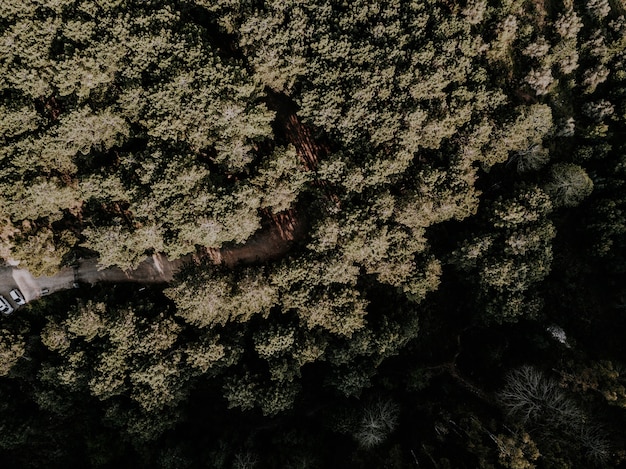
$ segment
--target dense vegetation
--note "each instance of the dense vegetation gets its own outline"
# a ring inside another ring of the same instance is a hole
[[[626,331],[626,5],[620,0],[555,1],[329,0],[2,0],[0,10],[0,257],[18,260],[35,275],[50,275],[81,257],[98,257],[101,265],[132,269],[147,255],[159,252],[175,259],[194,252],[199,261],[184,267],[173,284],[147,288],[99,285],[40,299],[0,322],[0,461],[4,467],[331,467],[448,468],[615,467],[626,462],[626,356],[622,339]],[[283,217],[299,220],[300,227],[287,255],[232,266],[212,264],[210,253],[247,244]]]

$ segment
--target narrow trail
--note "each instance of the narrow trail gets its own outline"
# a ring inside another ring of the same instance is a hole
[[[293,242],[302,238],[305,232],[302,220],[296,216],[295,211],[291,210],[272,215],[272,225],[268,228],[251,237],[244,245],[217,249],[205,249],[206,254],[211,261],[216,264],[223,264],[231,268],[239,264],[245,264],[262,262],[279,258],[288,252]]]
[[[304,125],[297,114],[298,108],[296,104],[287,96],[266,88],[265,91],[267,97],[265,101],[269,109],[275,111],[276,115],[273,125],[274,134],[279,141],[293,145],[305,168],[310,171],[316,171],[318,166],[319,160],[330,153],[330,146],[324,142],[314,138],[312,129],[308,126]]]

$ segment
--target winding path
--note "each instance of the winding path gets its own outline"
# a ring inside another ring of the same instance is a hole
[[[271,222],[268,227],[252,236],[246,243],[238,246],[213,249],[200,248],[196,253],[172,261],[162,254],[149,255],[135,270],[126,271],[116,268],[99,269],[97,259],[80,259],[74,266],[61,269],[58,273],[52,276],[33,277],[28,271],[14,266],[0,267],[0,294],[9,300],[9,291],[19,287],[27,302],[37,299],[43,295],[74,288],[82,283],[94,284],[104,282],[112,283],[135,282],[143,284],[160,284],[172,282],[175,274],[184,264],[202,259],[209,259],[215,264],[223,264],[229,267],[237,265],[268,261],[282,256],[288,252],[294,241],[302,238],[305,232],[303,219],[292,209],[276,214],[265,214]],[[311,172],[316,170],[319,156],[325,154],[329,147],[318,144],[314,139],[311,130],[301,123],[296,113],[297,107],[287,97],[268,90],[267,105],[276,111],[276,119],[274,125],[277,139],[293,145],[304,167]]]
[[[194,254],[173,260],[162,254],[149,255],[135,270],[125,271],[116,267],[100,269],[96,258],[79,260],[74,266],[61,269],[58,273],[52,276],[33,277],[27,270],[12,266],[0,268],[0,293],[8,299],[10,289],[19,288],[28,302],[47,294],[74,288],[80,284],[115,283],[134,282],[144,284],[160,284],[172,282],[175,274],[185,263],[196,262],[202,258],[209,259],[214,263],[233,267],[238,264],[246,264],[266,261],[278,258],[287,253],[293,242],[305,235],[301,220],[295,216],[293,210],[273,216],[273,225],[253,236],[243,245],[218,249],[200,249]]]
[[[52,293],[73,288],[81,283],[94,284],[104,282],[116,283],[125,282],[135,282],[143,284],[168,283],[172,281],[175,274],[185,263],[206,259],[214,263],[233,267],[238,264],[257,263],[279,258],[287,253],[294,242],[303,237],[306,231],[303,217],[292,209],[277,214],[265,213],[265,218],[270,221],[269,226],[255,234],[242,245],[217,249],[199,248],[196,253],[179,259],[171,260],[161,253],[149,256],[133,271],[124,271],[118,268],[99,269],[97,259],[81,259],[72,267],[67,267],[50,277],[34,277],[26,270],[12,266],[0,268],[0,294],[8,299],[11,288],[20,288],[27,302]],[[272,125],[276,143],[280,145],[290,144],[294,146],[304,168],[309,171],[316,172],[319,160],[331,152],[327,142],[314,138],[314,130],[303,124],[297,114],[299,107],[287,96],[266,87],[265,104],[277,114]],[[251,69],[234,36],[220,31],[214,24],[203,24],[216,44],[217,50],[229,57],[242,60]],[[314,178],[316,186],[324,190],[329,201],[339,207],[339,199],[323,182]],[[205,15],[192,15],[190,19],[201,18]]]

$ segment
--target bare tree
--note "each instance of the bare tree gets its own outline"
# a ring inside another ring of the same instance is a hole
[[[573,207],[579,205],[593,190],[593,182],[581,166],[569,163],[557,163],[551,167],[551,178],[545,188],[550,195],[555,205],[560,206]]]
[[[514,164],[517,171],[520,173],[537,170],[546,164],[549,160],[549,155],[548,150],[539,143],[533,143],[525,149],[514,152],[506,165]]]
[[[581,444],[585,450],[585,454],[588,460],[600,467],[606,467],[606,464],[610,456],[611,448],[610,442],[607,438],[606,433],[602,427],[598,425],[587,425],[582,427],[579,436]]]
[[[568,443],[581,450],[587,460],[600,467],[604,467],[610,456],[611,444],[601,426],[594,423],[568,392],[560,386],[558,381],[546,375],[541,371],[531,366],[523,366],[507,374],[504,388],[497,396],[500,403],[510,418],[528,431],[549,437],[548,441],[555,440]]]
[[[234,458],[233,465],[232,464],[233,469],[252,469],[257,466],[258,460],[257,456],[253,453],[249,451],[244,451],[236,454]]]
[[[399,407],[392,400],[380,400],[371,404],[364,408],[362,418],[354,436],[360,445],[366,448],[371,448],[383,442],[388,435],[396,428],[399,411]]]
[[[576,404],[559,385],[557,381],[547,376],[541,371],[531,366],[523,366],[507,374],[506,383],[503,389],[498,395],[499,400],[508,415],[523,426],[536,424],[541,425],[574,425],[583,420],[583,414]]]

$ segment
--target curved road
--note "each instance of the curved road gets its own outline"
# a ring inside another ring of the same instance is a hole
[[[289,250],[293,241],[300,238],[304,232],[301,221],[295,216],[293,210],[272,216],[272,226],[256,234],[243,245],[228,248],[201,250],[197,253],[174,260],[169,260],[164,254],[155,254],[142,261],[136,269],[127,271],[114,267],[103,269],[98,265],[97,259],[81,259],[74,266],[61,269],[57,274],[50,276],[33,277],[27,270],[11,266],[0,267],[0,294],[16,307],[9,295],[10,290],[17,288],[22,292],[27,302],[37,299],[43,295],[74,288],[81,284],[137,282],[143,284],[171,283],[175,274],[185,263],[197,262],[202,258],[207,258],[215,264],[223,264],[230,267],[240,264],[247,264],[261,262],[280,257]]]
[[[278,214],[268,214],[272,223],[270,227],[255,234],[244,245],[218,249],[200,249],[195,253],[176,260],[169,260],[165,255],[157,254],[148,257],[133,271],[124,271],[118,268],[99,269],[97,259],[80,259],[75,266],[63,268],[53,276],[34,277],[26,270],[11,266],[0,267],[0,294],[15,306],[9,295],[10,289],[19,288],[28,302],[47,294],[74,288],[77,284],[84,283],[94,284],[101,282],[135,282],[145,284],[171,282],[174,275],[184,263],[197,261],[201,258],[207,258],[215,264],[223,264],[230,267],[243,263],[261,262],[280,257],[289,250],[293,241],[304,236],[304,222],[292,209]],[[297,106],[285,96],[267,89],[267,105],[276,111],[276,129],[280,131],[281,138],[293,145],[305,169],[309,171],[315,171],[319,157],[329,153],[328,146],[314,140],[312,131],[300,122],[297,112]],[[339,200],[331,194],[326,195],[337,205]]]

